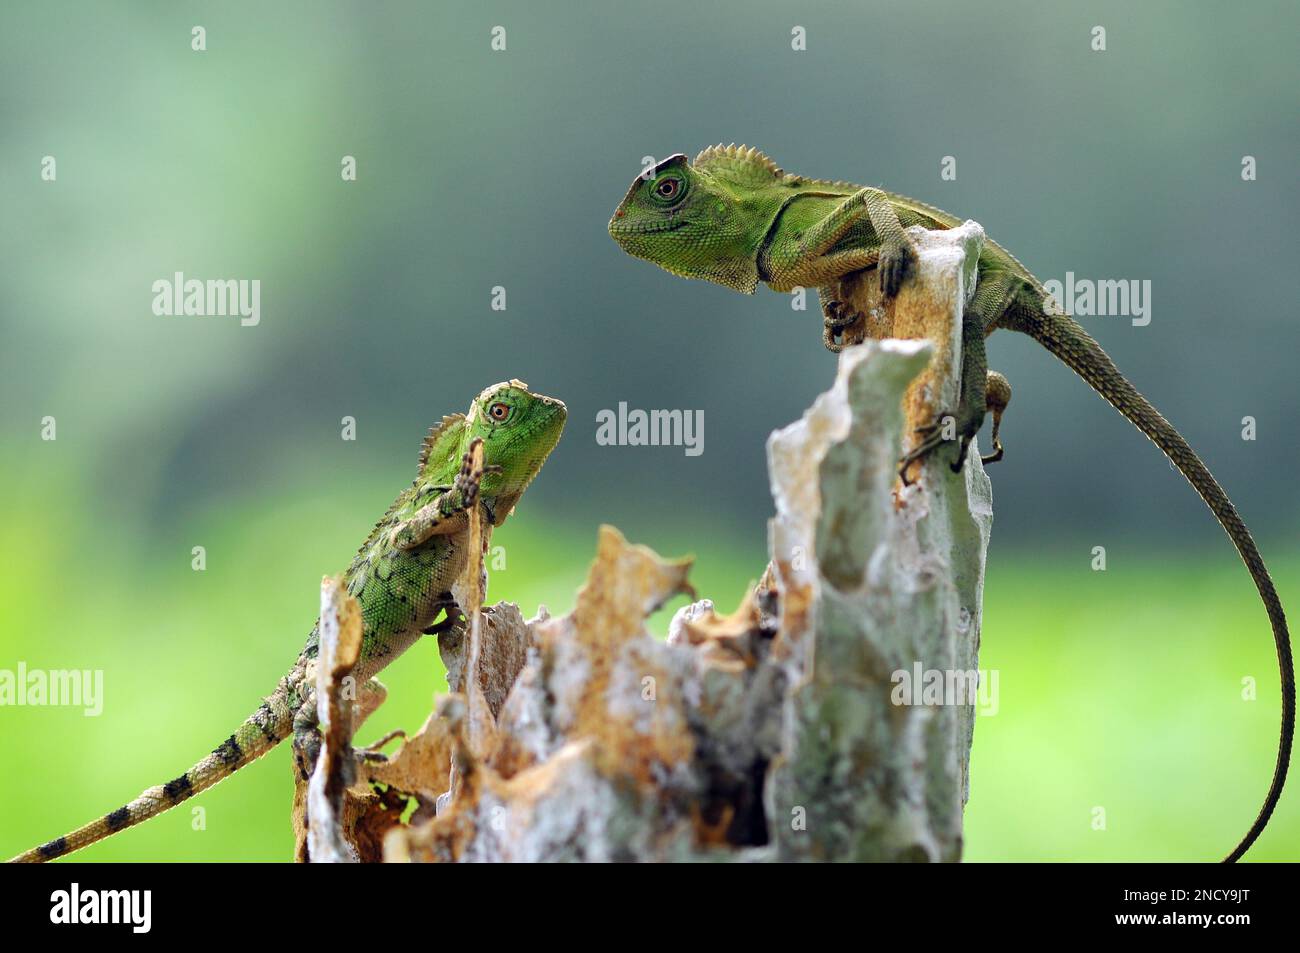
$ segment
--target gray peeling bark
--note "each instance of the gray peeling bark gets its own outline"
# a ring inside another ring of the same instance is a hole
[[[958,860],[967,790],[984,562],[991,520],[990,489],[974,447],[961,475],[951,474],[947,446],[919,469],[920,484],[904,488],[896,479],[901,435],[956,399],[960,317],[973,282],[983,231],[971,223],[949,232],[918,232],[920,271],[891,306],[880,310],[878,326],[933,339],[870,341],[843,351],[835,384],[795,423],[771,436],[768,457],[776,514],[770,524],[770,568],[733,614],[720,617],[706,599],[678,610],[664,642],[646,632],[645,617],[689,586],[690,561],[666,561],[603,526],[591,572],[570,615],[526,620],[512,604],[473,611],[464,635],[440,644],[453,689],[420,731],[387,761],[358,760],[343,803],[312,814],[308,830],[322,845],[345,841],[362,860],[425,861]]]

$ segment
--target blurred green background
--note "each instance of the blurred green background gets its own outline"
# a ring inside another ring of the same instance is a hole
[[[1286,604],[1300,598],[1296,356],[1300,339],[1293,293],[1300,88],[1294,4],[1098,3],[1067,11],[1028,1],[838,4],[728,1],[708,4],[365,3],[6,4],[0,12],[0,499],[0,668],[103,669],[106,699],[101,718],[62,708],[0,708],[0,854],[9,855],[81,824],[190,766],[252,709],[295,656],[315,614],[319,577],[340,569],[413,469],[422,432],[490,383],[514,376],[569,403],[569,431],[515,519],[498,533],[508,566],[492,575],[491,598],[568,610],[604,521],[669,556],[694,551],[698,590],[730,609],[765,562],[765,435],[796,418],[834,376],[816,316],[765,290],[752,300],[627,259],[605,235],[605,223],[644,158],[733,141],[757,144],[790,171],[887,186],[976,219],[1040,276],[1150,279],[1154,319],[1143,329],[1116,318],[1083,319],[1121,366],[1202,452],[1256,531]],[[1217,859],[1253,820],[1271,772],[1279,695],[1267,624],[1244,569],[1195,495],[1151,446],[1033,343],[1006,332],[991,339],[990,358],[1016,388],[1004,431],[1009,458],[992,470],[997,514],[988,572],[981,666],[1000,670],[1000,712],[977,721],[967,822],[969,860]],[[84,852],[84,859],[288,859],[289,753],[282,749],[181,809]],[[151,283],[174,273],[262,280],[262,322],[153,316]],[[618,406],[704,409],[706,450],[596,446],[595,412]],[[384,675],[391,697],[364,734],[418,727],[444,683],[433,643],[417,646]],[[1300,810],[1293,786],[1251,859],[1300,856]],[[1241,156],[1257,157],[1259,181],[1240,181]],[[1093,25],[1107,27],[1107,52],[1089,51]],[[340,180],[342,156],[357,157],[358,181]],[[1092,547],[1107,547],[1108,571],[1090,570]],[[357,441],[339,439],[342,416],[358,419]],[[957,181],[939,180],[943,155],[958,160]],[[808,51],[789,49],[793,25],[807,29]],[[1258,679],[1259,701],[1241,701],[1242,678]],[[58,181],[40,181],[44,155],[56,157]],[[491,52],[489,31],[504,26],[508,50]],[[189,568],[194,545],[207,547],[207,571]],[[206,27],[207,51],[190,50],[193,25]],[[57,418],[57,441],[39,439],[44,416]],[[492,287],[507,289],[507,311],[490,309]],[[1246,415],[1258,420],[1257,441],[1239,435]],[[206,830],[192,830],[191,805],[205,809]]]

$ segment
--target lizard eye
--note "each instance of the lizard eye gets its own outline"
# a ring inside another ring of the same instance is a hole
[[[492,420],[499,423],[503,422],[509,418],[511,409],[509,405],[503,402],[495,402],[489,406],[488,413]]]
[[[654,197],[661,202],[672,202],[677,200],[683,191],[684,183],[679,175],[665,175],[654,184],[652,189]]]

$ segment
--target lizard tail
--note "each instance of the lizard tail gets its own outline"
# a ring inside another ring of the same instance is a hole
[[[1223,489],[1180,433],[1122,375],[1105,352],[1078,323],[1064,314],[1046,313],[1036,303],[1014,308],[1007,326],[1030,335],[1073,370],[1152,441],[1173,462],[1206,503],[1236,547],[1259,592],[1271,624],[1280,672],[1282,706],[1280,737],[1273,777],[1258,816],[1238,845],[1224,859],[1233,863],[1244,855],[1267,825],[1283,790],[1293,741],[1296,698],[1293,658],[1286,619],[1273,582],[1252,537]]]
[[[217,783],[272,749],[292,732],[294,715],[299,704],[290,679],[282,680],[276,691],[228,738],[211,753],[187,771],[168,783],[150,788],[124,806],[72,832],[12,858],[9,863],[40,863],[58,858],[158,815]]]

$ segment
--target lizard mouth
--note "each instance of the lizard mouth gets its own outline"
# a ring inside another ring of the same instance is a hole
[[[684,219],[661,223],[652,223],[636,224],[628,223],[616,217],[609,222],[609,230],[612,235],[625,235],[629,236],[666,233],[675,231],[687,226],[690,222]]]
[[[679,220],[654,226],[643,226],[637,230],[642,233],[663,233],[676,231],[687,226],[689,222],[685,220]]]

